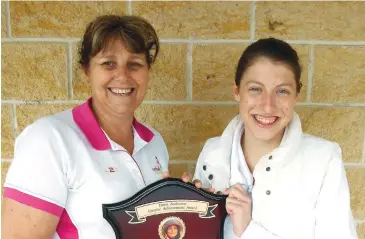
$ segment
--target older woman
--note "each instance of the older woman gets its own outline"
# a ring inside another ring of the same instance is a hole
[[[158,38],[152,26],[143,19],[133,16],[100,16],[89,24],[84,35],[79,53],[81,65],[85,73],[93,95],[84,103],[70,110],[39,119],[24,130],[16,140],[14,159],[9,169],[4,187],[2,238],[6,239],[23,238],[31,239],[60,238],[108,239],[115,238],[114,230],[103,217],[102,204],[118,202],[128,198],[147,185],[162,178],[168,166],[168,153],[164,142],[160,134],[150,127],[138,122],[134,117],[134,113],[143,101],[148,87],[150,67],[155,60],[159,50]]]
[[[303,133],[299,116],[293,111],[301,88],[301,69],[296,51],[286,42],[272,38],[258,40],[250,45],[243,53],[238,63],[235,80],[234,97],[239,104],[239,113],[228,125],[220,137],[209,139],[203,149],[198,160],[195,175],[196,185],[224,192],[228,195],[226,206],[229,217],[225,225],[225,238],[259,239],[327,239],[331,238],[346,239],[357,239],[351,211],[349,189],[340,148],[337,143]]]

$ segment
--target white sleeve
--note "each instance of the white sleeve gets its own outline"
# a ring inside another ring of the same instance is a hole
[[[8,197],[21,203],[47,212],[55,215],[60,216],[66,203],[68,187],[65,172],[65,166],[62,161],[61,145],[57,143],[58,133],[48,120],[42,119],[29,126],[20,134],[15,143],[15,147],[14,158],[9,168],[4,185],[4,197]]]
[[[336,144],[331,161],[329,163],[326,175],[324,179],[323,183],[316,206],[316,217],[315,238],[321,239],[334,238],[343,238],[352,239],[357,237],[350,204],[350,194],[346,174],[342,160],[342,155],[341,148]]]
[[[258,238],[273,239],[286,239],[288,238],[283,238],[270,232],[263,227],[259,224],[252,220],[246,230],[240,238],[239,237],[233,238],[236,239],[254,239]],[[296,238],[292,238],[290,239],[294,239]]]
[[[257,223],[252,220],[247,228],[240,238],[234,234],[234,233],[232,224],[231,224],[229,216],[228,216],[224,226],[224,238],[227,239],[286,239],[288,238],[283,238],[273,234]],[[295,239],[293,238],[292,238],[290,239]]]
[[[315,234],[314,238],[319,239],[337,238],[356,239],[358,238],[355,227],[350,206],[350,196],[347,178],[342,159],[342,154],[340,148],[337,143],[333,153],[332,158],[329,163],[328,167],[317,202],[315,211],[316,215]],[[257,223],[253,221],[251,221],[248,227],[241,237],[232,236],[231,239],[254,239],[258,238],[273,239],[295,239],[293,238],[284,238],[273,234]]]

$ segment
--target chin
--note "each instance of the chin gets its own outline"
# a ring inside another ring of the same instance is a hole
[[[117,107],[115,107],[114,111],[119,114],[134,114],[135,110],[136,110],[135,107],[121,106]]]
[[[257,140],[264,141],[271,141],[277,138],[278,134],[272,134],[256,133],[258,134],[253,134],[253,135]]]
[[[249,131],[250,131],[252,136],[257,140],[264,141],[271,141],[277,139],[277,138],[282,136],[281,131],[282,133],[282,130],[274,129],[270,129],[258,128],[256,125],[252,127],[248,127],[250,128]]]

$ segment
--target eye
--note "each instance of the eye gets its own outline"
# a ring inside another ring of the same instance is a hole
[[[280,94],[289,95],[290,93],[288,90],[284,89],[279,89],[278,92]]]
[[[128,64],[128,68],[132,69],[133,70],[139,70],[137,69],[144,67],[142,66],[145,66],[140,63],[136,62],[132,62]]]
[[[249,91],[256,92],[261,92],[261,88],[257,87],[251,87],[250,86]]]
[[[106,61],[102,63],[102,65],[108,67],[112,67],[114,64],[114,62],[112,61]]]

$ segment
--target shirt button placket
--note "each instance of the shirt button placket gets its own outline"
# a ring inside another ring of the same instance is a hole
[[[266,168],[266,172],[270,172],[271,171],[271,167],[269,166],[267,167]],[[271,195],[271,190],[266,190],[266,195],[269,195],[267,196]],[[271,161],[273,158],[273,156],[271,155],[267,158]]]

